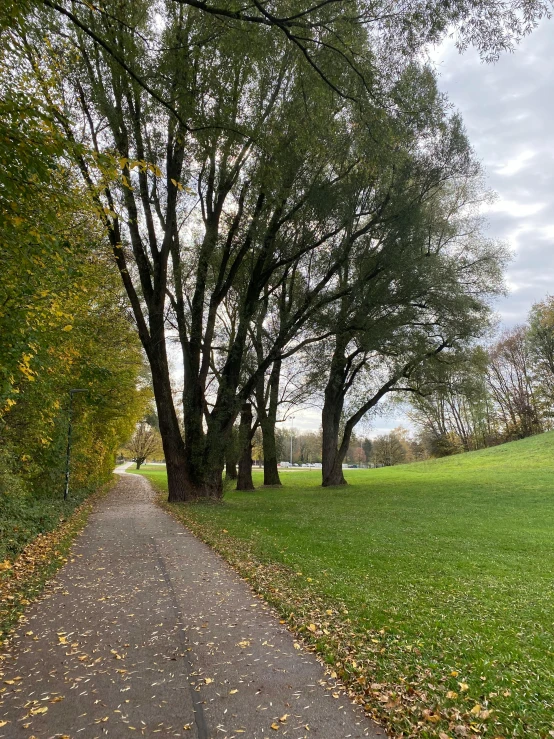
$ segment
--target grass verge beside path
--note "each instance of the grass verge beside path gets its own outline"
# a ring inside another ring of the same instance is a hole
[[[68,551],[78,533],[83,529],[96,502],[108,492],[114,483],[108,483],[90,496],[70,513],[68,517],[58,521],[58,526],[47,532],[36,536],[12,561],[6,560],[0,562],[0,645],[9,643],[7,637],[21,618],[25,607],[41,593],[46,583],[67,560]]]
[[[277,608],[293,629],[312,644],[373,714],[397,735],[428,737],[550,737],[554,733],[554,440],[553,433],[454,458],[378,470],[347,470],[348,488],[320,489],[317,471],[282,472],[283,490],[260,488],[251,493],[228,492],[222,505],[163,505],[232,563]],[[163,468],[143,471],[161,490],[167,485]]]

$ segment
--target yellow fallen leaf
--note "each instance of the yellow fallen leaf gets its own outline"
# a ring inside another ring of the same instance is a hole
[[[470,711],[471,714],[476,716],[479,715],[482,709],[482,707],[480,704],[476,704]]]
[[[235,694],[238,692],[238,689],[234,689],[230,691],[229,692],[230,695]]]
[[[278,730],[280,728],[278,724],[274,722],[274,723],[271,724],[271,728],[274,730]]]
[[[207,678],[204,678],[206,686],[208,684],[209,684],[213,682],[213,679],[211,678],[205,677]]]
[[[44,706],[42,707],[35,708],[30,710],[30,714],[33,715],[43,714],[47,712],[48,710],[48,706]]]
[[[453,691],[449,691],[446,693],[446,697],[449,699],[454,699],[458,697],[458,696],[457,692]]]
[[[62,644],[67,644],[67,640],[66,636],[62,636],[58,635],[59,643]]]
[[[458,683],[461,691],[464,692],[468,690],[469,689],[469,685],[468,684],[463,682],[460,682]]]
[[[330,616],[333,612],[331,611],[333,610],[327,609],[325,613]]]
[[[316,631],[317,629],[316,625],[312,623],[308,625],[308,630],[312,632],[312,633]]]
[[[290,714],[284,714],[283,716],[279,718],[279,721],[285,723],[287,719],[289,715]]]
[[[7,725],[8,721],[0,721],[0,728],[6,725]]]
[[[62,701],[64,698],[64,696],[56,696],[50,700],[50,703],[54,703]]]
[[[0,571],[9,569],[11,568],[11,564],[9,560],[8,561],[7,559],[2,562],[0,562]]]
[[[191,730],[192,726],[192,724],[190,723],[186,724],[183,727],[184,730]]]

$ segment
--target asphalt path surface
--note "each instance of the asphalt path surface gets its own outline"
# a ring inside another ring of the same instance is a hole
[[[0,665],[0,738],[21,739],[76,739],[173,736],[203,739],[310,738],[385,737],[385,732],[367,719],[334,685],[314,656],[302,649],[272,611],[222,559],[154,504],[151,485],[142,477],[124,474],[107,498],[100,503],[74,545],[68,561],[37,602],[30,606]]]

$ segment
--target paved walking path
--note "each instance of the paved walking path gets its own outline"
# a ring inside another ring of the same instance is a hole
[[[72,550],[69,560],[46,590],[44,597],[29,608],[5,660],[1,664],[0,737],[47,739],[64,737],[88,739],[96,737],[169,736],[207,738],[317,737],[324,739],[385,736],[384,731],[368,721],[343,695],[339,697],[313,655],[294,648],[294,639],[272,612],[221,559],[152,502],[152,488],[144,478],[125,474],[92,516]]]

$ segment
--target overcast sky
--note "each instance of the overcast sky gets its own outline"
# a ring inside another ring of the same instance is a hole
[[[451,43],[444,44],[434,55],[439,75],[439,85],[462,115],[472,145],[485,170],[488,184],[499,196],[488,215],[488,235],[507,242],[515,254],[507,273],[510,295],[497,302],[497,309],[503,325],[510,326],[524,321],[532,303],[554,292],[554,125],[554,20],[546,21],[511,54],[506,54],[495,64],[484,64],[472,49],[460,55]],[[318,413],[311,411],[296,415],[294,423],[297,428],[318,428],[320,423]],[[370,435],[374,436],[399,424],[402,417],[376,419]]]

